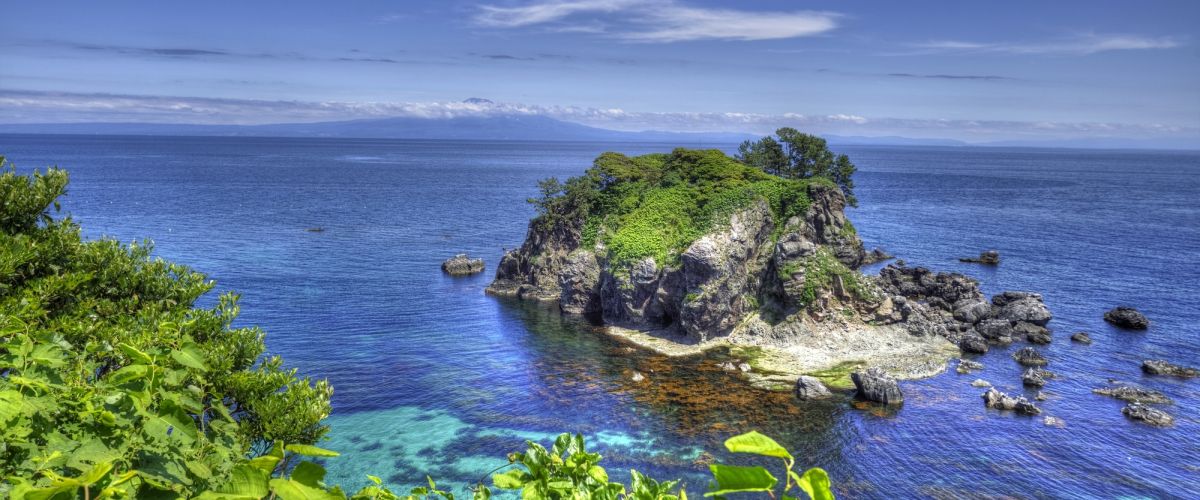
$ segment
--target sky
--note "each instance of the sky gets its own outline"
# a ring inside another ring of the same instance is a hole
[[[1095,138],[1200,139],[1200,1],[1017,1],[993,2],[608,0],[290,1],[0,1],[0,123],[94,122],[99,121],[248,124],[336,120],[393,116],[438,117],[497,114],[537,114],[611,129],[638,130],[765,132],[784,125],[825,134],[948,138],[972,141],[1041,138]]]

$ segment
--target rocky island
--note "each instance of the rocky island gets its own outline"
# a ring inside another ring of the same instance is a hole
[[[533,201],[540,213],[531,221],[524,245],[502,257],[489,294],[553,303],[564,313],[588,315],[609,333],[668,355],[690,355],[721,347],[747,360],[753,368],[747,375],[757,386],[790,391],[802,375],[811,375],[835,387],[849,388],[852,371],[908,379],[939,374],[961,345],[970,352],[985,351],[989,343],[1008,343],[1032,336],[1050,340],[1044,324],[1052,318],[1038,294],[1007,291],[988,300],[970,277],[893,264],[872,278],[855,270],[870,258],[843,209],[853,200],[849,159],[821,152],[807,166],[796,160],[764,165],[754,149],[762,143],[744,147],[736,160],[717,150],[676,150],[671,153],[629,157],[616,153],[603,153],[583,175],[561,183],[553,178],[541,183],[542,197]],[[816,138],[806,152],[824,150],[824,141]],[[802,378],[803,393],[813,392],[810,378]],[[797,169],[809,169],[807,176],[790,175]],[[787,142],[788,129],[783,129],[780,142]]]

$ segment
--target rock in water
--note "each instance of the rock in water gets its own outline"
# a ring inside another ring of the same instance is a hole
[[[1167,375],[1179,377],[1193,377],[1200,376],[1200,371],[1195,368],[1181,366],[1172,364],[1164,360],[1144,360],[1142,366],[1143,372],[1153,375]]]
[[[1088,333],[1080,331],[1075,333],[1071,337],[1072,341],[1084,344],[1091,344],[1093,341]]]
[[[822,399],[831,396],[831,394],[827,387],[817,378],[810,376],[800,376],[797,380],[795,387],[795,393],[798,399],[803,401],[817,399]]]
[[[1023,373],[1022,378],[1023,385],[1034,387],[1043,387],[1046,383],[1046,378],[1052,378],[1053,374],[1043,369],[1031,367],[1029,368]]]
[[[1027,415],[1036,415],[1040,413],[1040,409],[1023,397],[1016,397],[1010,396],[993,388],[982,394],[986,407],[1001,410],[1010,410]]]
[[[1157,409],[1138,403],[1131,403],[1122,409],[1122,413],[1127,417],[1134,420],[1141,421],[1147,424],[1160,427],[1165,427],[1173,425],[1174,420],[1172,416],[1164,411]]]
[[[1121,328],[1139,330],[1144,330],[1149,327],[1150,321],[1140,312],[1134,308],[1125,306],[1119,306],[1105,313],[1103,318],[1109,323]]]
[[[482,259],[470,259],[467,254],[458,254],[442,263],[442,270],[446,273],[456,276],[475,274],[484,271],[484,263]]]
[[[977,379],[971,382],[972,387],[985,388],[992,387],[992,384],[982,379]]]
[[[885,404],[899,404],[903,402],[903,397],[896,380],[887,375],[885,371],[877,367],[871,367],[864,371],[851,373],[851,378],[857,390],[858,396],[864,399]]]
[[[1059,417],[1046,416],[1043,420],[1044,425],[1049,427],[1064,428],[1066,427],[1065,421]]]
[[[980,370],[984,369],[984,365],[978,362],[966,359],[960,359],[957,367],[956,372],[960,374],[964,374],[972,372],[974,370]]]
[[[1094,393],[1107,396],[1126,401],[1136,403],[1170,404],[1174,402],[1166,395],[1158,391],[1147,388],[1135,386],[1122,385],[1117,387],[1093,389]]]
[[[1027,366],[1043,366],[1048,364],[1048,360],[1040,353],[1032,347],[1025,347],[1013,354],[1013,358],[1022,365]]]
[[[633,382],[638,383],[639,383],[645,380],[647,378],[641,373],[636,371],[632,373],[631,377],[630,377]]]
[[[959,258],[961,262],[985,264],[986,265],[998,265],[1000,261],[1000,255],[998,251],[994,250],[983,251],[977,258]]]

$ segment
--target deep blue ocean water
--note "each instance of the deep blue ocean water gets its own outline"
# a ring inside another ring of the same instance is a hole
[[[190,265],[242,295],[241,325],[261,325],[268,333],[268,347],[310,376],[330,378],[336,389],[329,446],[345,455],[329,461],[330,480],[357,487],[370,472],[398,487],[422,483],[426,473],[459,487],[486,474],[527,439],[546,441],[560,431],[581,431],[603,452],[613,478],[625,479],[628,467],[662,478],[685,477],[694,496],[705,488],[704,451],[729,462],[719,443],[733,433],[756,428],[785,442],[805,465],[829,469],[841,496],[852,498],[941,497],[1187,498],[1200,496],[1200,382],[1142,376],[1139,361],[1151,357],[1200,366],[1200,153],[913,147],[843,147],[856,163],[860,208],[848,212],[869,247],[881,246],[912,264],[974,275],[989,294],[1008,289],[1040,291],[1054,313],[1055,341],[1044,349],[1059,377],[1048,385],[1044,413],[1065,419],[1066,428],[1047,427],[1042,420],[986,410],[971,380],[982,377],[1008,392],[1025,393],[1010,348],[998,348],[980,358],[987,369],[967,376],[953,372],[903,384],[907,402],[897,411],[858,408],[844,401],[801,405],[789,395],[755,392],[704,360],[676,360],[630,353],[586,324],[545,309],[490,297],[482,293],[502,252],[522,243],[538,178],[576,176],[606,149],[634,153],[669,150],[672,145],[234,138],[35,136],[0,136],[0,152],[23,171],[55,165],[71,170],[72,182],[62,208],[81,223],[88,238],[154,239],[157,255]],[[1121,402],[1090,393],[1110,379],[1143,384],[1170,394],[1176,426],[1160,430],[1124,419]],[[1154,321],[1144,334],[1119,331],[1102,322],[1103,311],[1119,304],[1135,305]],[[460,251],[483,257],[490,268],[482,275],[454,280],[441,274],[439,262]],[[1004,262],[996,269],[958,263],[956,258],[992,248],[1000,250]],[[1096,343],[1083,347],[1067,339],[1076,330],[1089,331]],[[630,382],[633,370],[648,374],[651,383]]]

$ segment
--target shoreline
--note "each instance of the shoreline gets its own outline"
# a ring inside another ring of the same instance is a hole
[[[836,324],[805,322],[809,335],[789,339],[776,343],[768,343],[750,333],[744,325],[729,336],[694,344],[681,343],[663,337],[669,332],[642,330],[607,324],[597,326],[596,330],[610,337],[668,357],[710,356],[713,351],[727,348],[730,356],[751,366],[749,371],[744,371],[747,381],[754,387],[774,391],[792,391],[799,376],[815,376],[832,389],[850,390],[854,387],[849,378],[850,372],[869,366],[881,367],[897,380],[911,380],[931,377],[947,371],[950,361],[960,355],[958,348],[944,338],[937,336],[916,337],[896,325],[878,326],[859,324]]]

